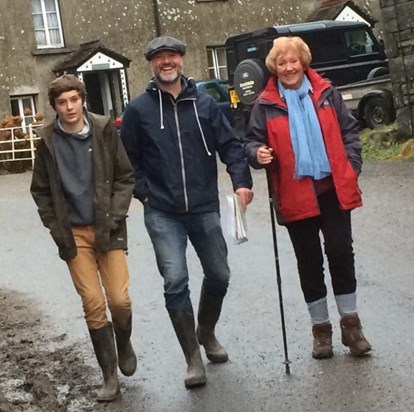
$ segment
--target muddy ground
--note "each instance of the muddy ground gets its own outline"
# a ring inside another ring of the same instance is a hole
[[[65,333],[48,339],[43,333],[46,326],[42,321],[40,313],[36,313],[35,306],[27,298],[11,292],[1,292],[0,297],[0,366],[0,412],[9,412],[26,411],[35,412],[40,411],[63,412],[92,410],[94,402],[90,394],[96,387],[85,379],[95,374],[93,368],[87,366],[82,359],[83,355],[77,345],[67,345]]]

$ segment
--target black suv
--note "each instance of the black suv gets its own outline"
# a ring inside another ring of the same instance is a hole
[[[381,76],[388,75],[388,62],[382,45],[377,40],[369,27],[363,22],[316,21],[307,23],[268,27],[250,32],[229,37],[226,41],[226,45],[230,98],[236,120],[236,128],[239,135],[243,135],[252,105],[267,82],[269,74],[265,66],[264,61],[273,44],[274,39],[281,36],[299,36],[309,45],[312,55],[311,67],[328,79],[336,86],[340,86]]]

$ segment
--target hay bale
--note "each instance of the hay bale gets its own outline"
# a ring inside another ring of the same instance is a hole
[[[407,159],[414,158],[414,138],[407,140],[403,145],[401,149],[401,158],[403,159]]]

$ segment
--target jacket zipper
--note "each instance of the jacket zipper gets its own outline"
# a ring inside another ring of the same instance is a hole
[[[185,210],[187,213],[189,209],[188,200],[188,196],[186,186],[186,179],[185,168],[183,151],[182,144],[180,129],[179,125],[178,112],[177,103],[173,101],[174,113],[175,120],[176,124],[177,133],[179,149],[180,153],[181,164],[181,168],[183,184],[183,189],[185,205]]]

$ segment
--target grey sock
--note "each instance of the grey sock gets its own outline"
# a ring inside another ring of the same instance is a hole
[[[350,314],[357,313],[356,302],[356,292],[353,293],[340,295],[335,295],[335,298],[340,316],[348,315]]]
[[[313,325],[318,324],[329,322],[329,316],[327,304],[327,298],[325,297],[318,300],[308,303],[307,302],[308,309],[311,319],[311,321]]]

